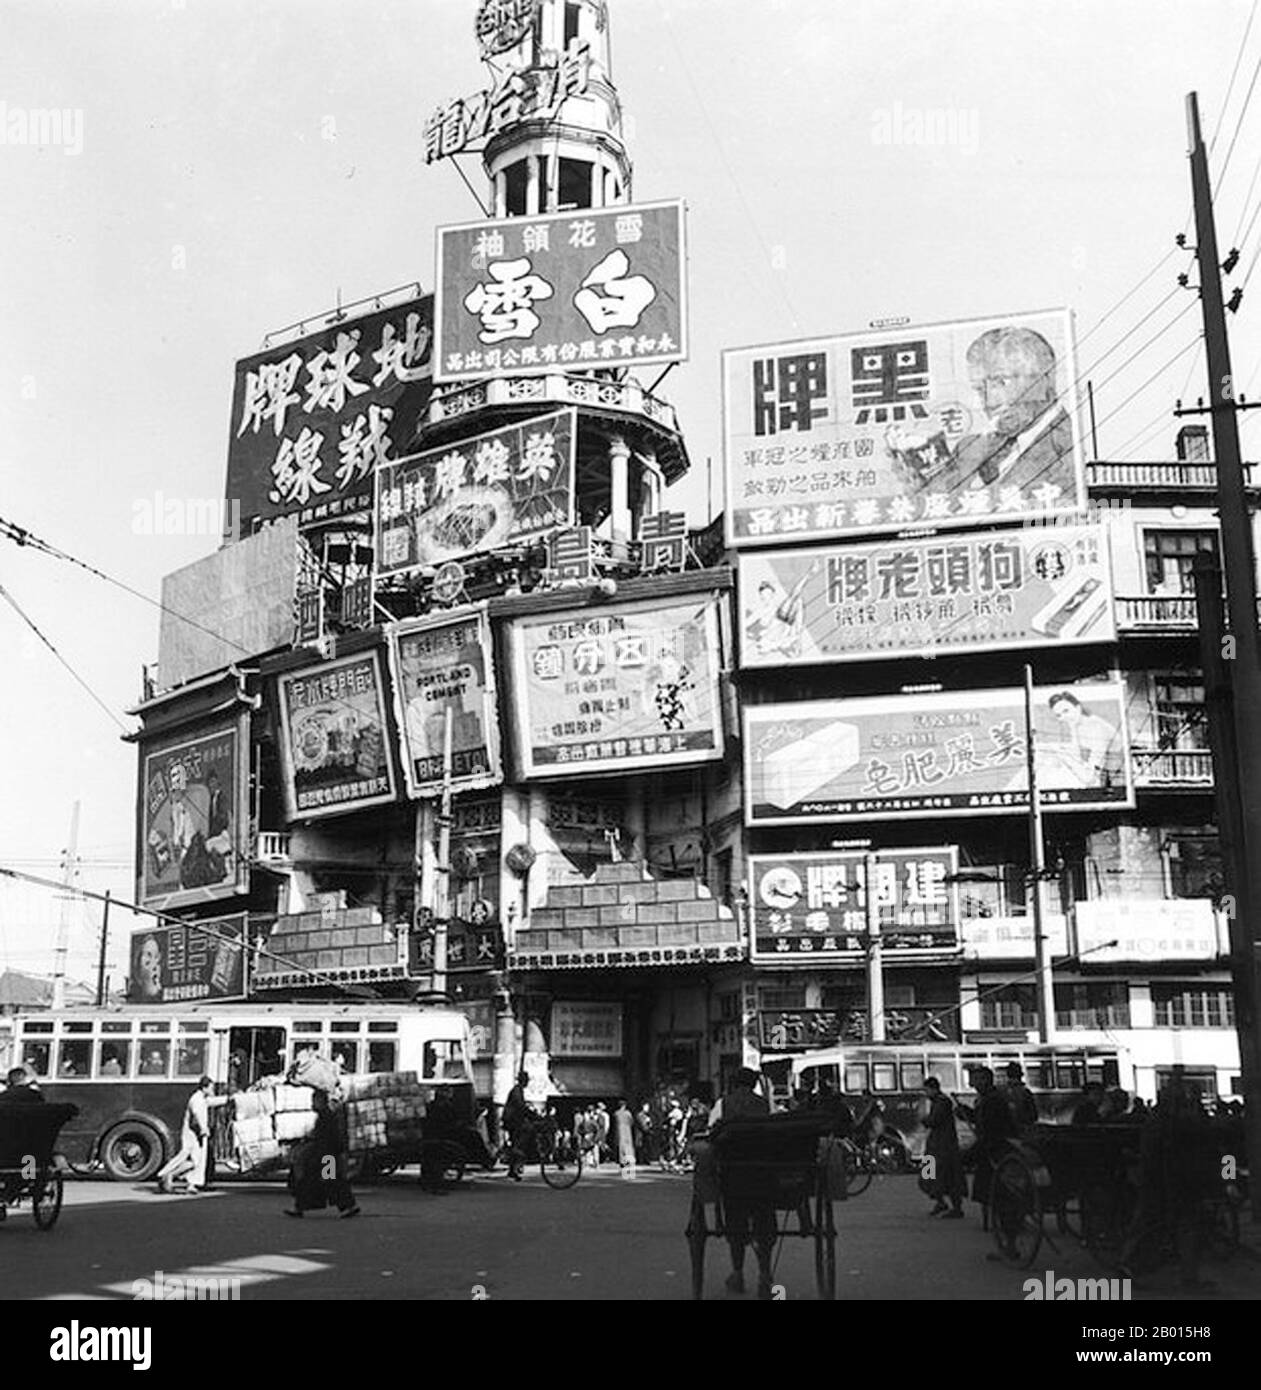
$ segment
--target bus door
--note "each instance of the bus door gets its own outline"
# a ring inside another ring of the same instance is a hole
[[[283,1074],[285,1069],[286,1029],[279,1027],[238,1026],[229,1030],[228,1080],[230,1089],[246,1089],[263,1077]]]

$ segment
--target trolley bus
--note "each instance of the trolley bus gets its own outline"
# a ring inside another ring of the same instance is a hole
[[[401,1071],[415,1071],[432,1100],[440,1088],[448,1103],[443,1110],[463,1126],[475,1120],[468,1020],[457,1010],[432,1005],[334,1002],[320,1004],[205,1004],[80,1008],[16,1018],[15,1055],[34,1073],[47,1100],[77,1105],[79,1114],[62,1131],[58,1147],[76,1169],[99,1165],[112,1180],[149,1180],[178,1146],[183,1110],[202,1075],[212,1077],[221,1093],[244,1089],[260,1078],[286,1072],[301,1051],[311,1049],[340,1063],[343,1075],[358,1076]],[[228,1146],[216,1141],[215,1158],[225,1158]],[[227,1139],[224,1125],[216,1123],[216,1140]]]

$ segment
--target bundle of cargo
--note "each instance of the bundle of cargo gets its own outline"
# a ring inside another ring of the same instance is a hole
[[[232,1130],[234,1146],[244,1170],[256,1169],[278,1161],[286,1155],[285,1146],[308,1137],[315,1127],[314,1092],[310,1087],[285,1085],[283,1081],[269,1078],[254,1089],[236,1093],[232,1098],[233,1111]]]
[[[352,1152],[387,1148],[400,1154],[416,1149],[421,1143],[426,1093],[414,1071],[344,1078],[344,1084],[348,1097],[345,1108],[348,1147]]]

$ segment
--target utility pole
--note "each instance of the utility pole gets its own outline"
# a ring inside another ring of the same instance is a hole
[[[65,981],[69,939],[71,890],[78,873],[78,844],[80,803],[77,799],[73,805],[69,838],[63,861],[63,892],[60,897],[58,925],[54,955],[52,1006],[56,1011],[65,1007]]]
[[[448,703],[445,712],[443,747],[443,776],[438,825],[438,837],[435,885],[433,960],[431,987],[436,994],[445,994],[447,985],[448,927],[450,908],[450,849],[452,810],[453,746],[453,707]]]
[[[869,1017],[869,1037],[874,1044],[886,1041],[881,930],[878,885],[878,855],[874,852],[867,852],[864,857],[864,886],[867,947],[867,986]]]
[[[1024,670],[1026,744],[1029,808],[1028,820],[1029,828],[1031,868],[1029,889],[1035,951],[1036,995],[1040,1044],[1048,1044],[1054,1039],[1054,1003],[1052,963],[1045,928],[1043,894],[1045,871],[1045,856],[1040,798],[1038,787],[1033,706],[1033,668],[1027,663]]]
[[[1215,764],[1215,777],[1225,781],[1219,803],[1238,810],[1237,838],[1224,857],[1228,893],[1234,900],[1230,914],[1232,961],[1236,974],[1236,1007],[1248,1153],[1254,1167],[1261,1164],[1261,1075],[1257,1012],[1257,867],[1261,853],[1261,642],[1258,637],[1255,556],[1236,415],[1235,393],[1226,327],[1207,153],[1202,139],[1197,93],[1186,97],[1201,304],[1206,350],[1210,415],[1214,444],[1222,554],[1230,632],[1221,642],[1221,654],[1229,659],[1235,754]],[[1253,1183],[1251,1201],[1253,1221],[1261,1221],[1261,1190]]]
[[[96,1003],[99,1008],[106,1003],[105,975],[109,928],[109,915],[111,899],[110,891],[106,890],[100,935],[97,976]]]

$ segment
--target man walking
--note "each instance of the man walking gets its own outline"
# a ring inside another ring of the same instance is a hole
[[[927,1130],[925,1188],[935,1203],[929,1215],[957,1219],[963,1219],[962,1200],[965,1192],[956,1125],[952,1102],[942,1091],[939,1080],[929,1075],[924,1086],[929,1099],[929,1112],[925,1122]]]
[[[326,1092],[317,1089],[311,1094],[317,1119],[310,1139],[299,1148],[290,1177],[290,1187],[294,1201],[293,1207],[285,1209],[285,1215],[303,1218],[305,1211],[321,1209],[331,1201],[338,1209],[342,1218],[357,1217],[361,1212],[353,1196],[347,1172],[349,1159],[340,1112],[334,1109]]]
[[[160,1191],[168,1194],[174,1191],[174,1180],[186,1174],[184,1192],[197,1193],[204,1187],[206,1180],[208,1148],[210,1132],[209,1108],[214,1092],[214,1083],[210,1077],[202,1076],[195,1091],[190,1096],[184,1112],[181,1134],[181,1147],[175,1155],[157,1174]]]
[[[511,1089],[505,1103],[501,1118],[507,1141],[510,1176],[517,1181],[522,1181],[522,1170],[525,1159],[524,1146],[526,1130],[529,1122],[530,1107],[525,1095],[530,1081],[529,1074],[523,1070],[518,1073],[516,1085]]]

